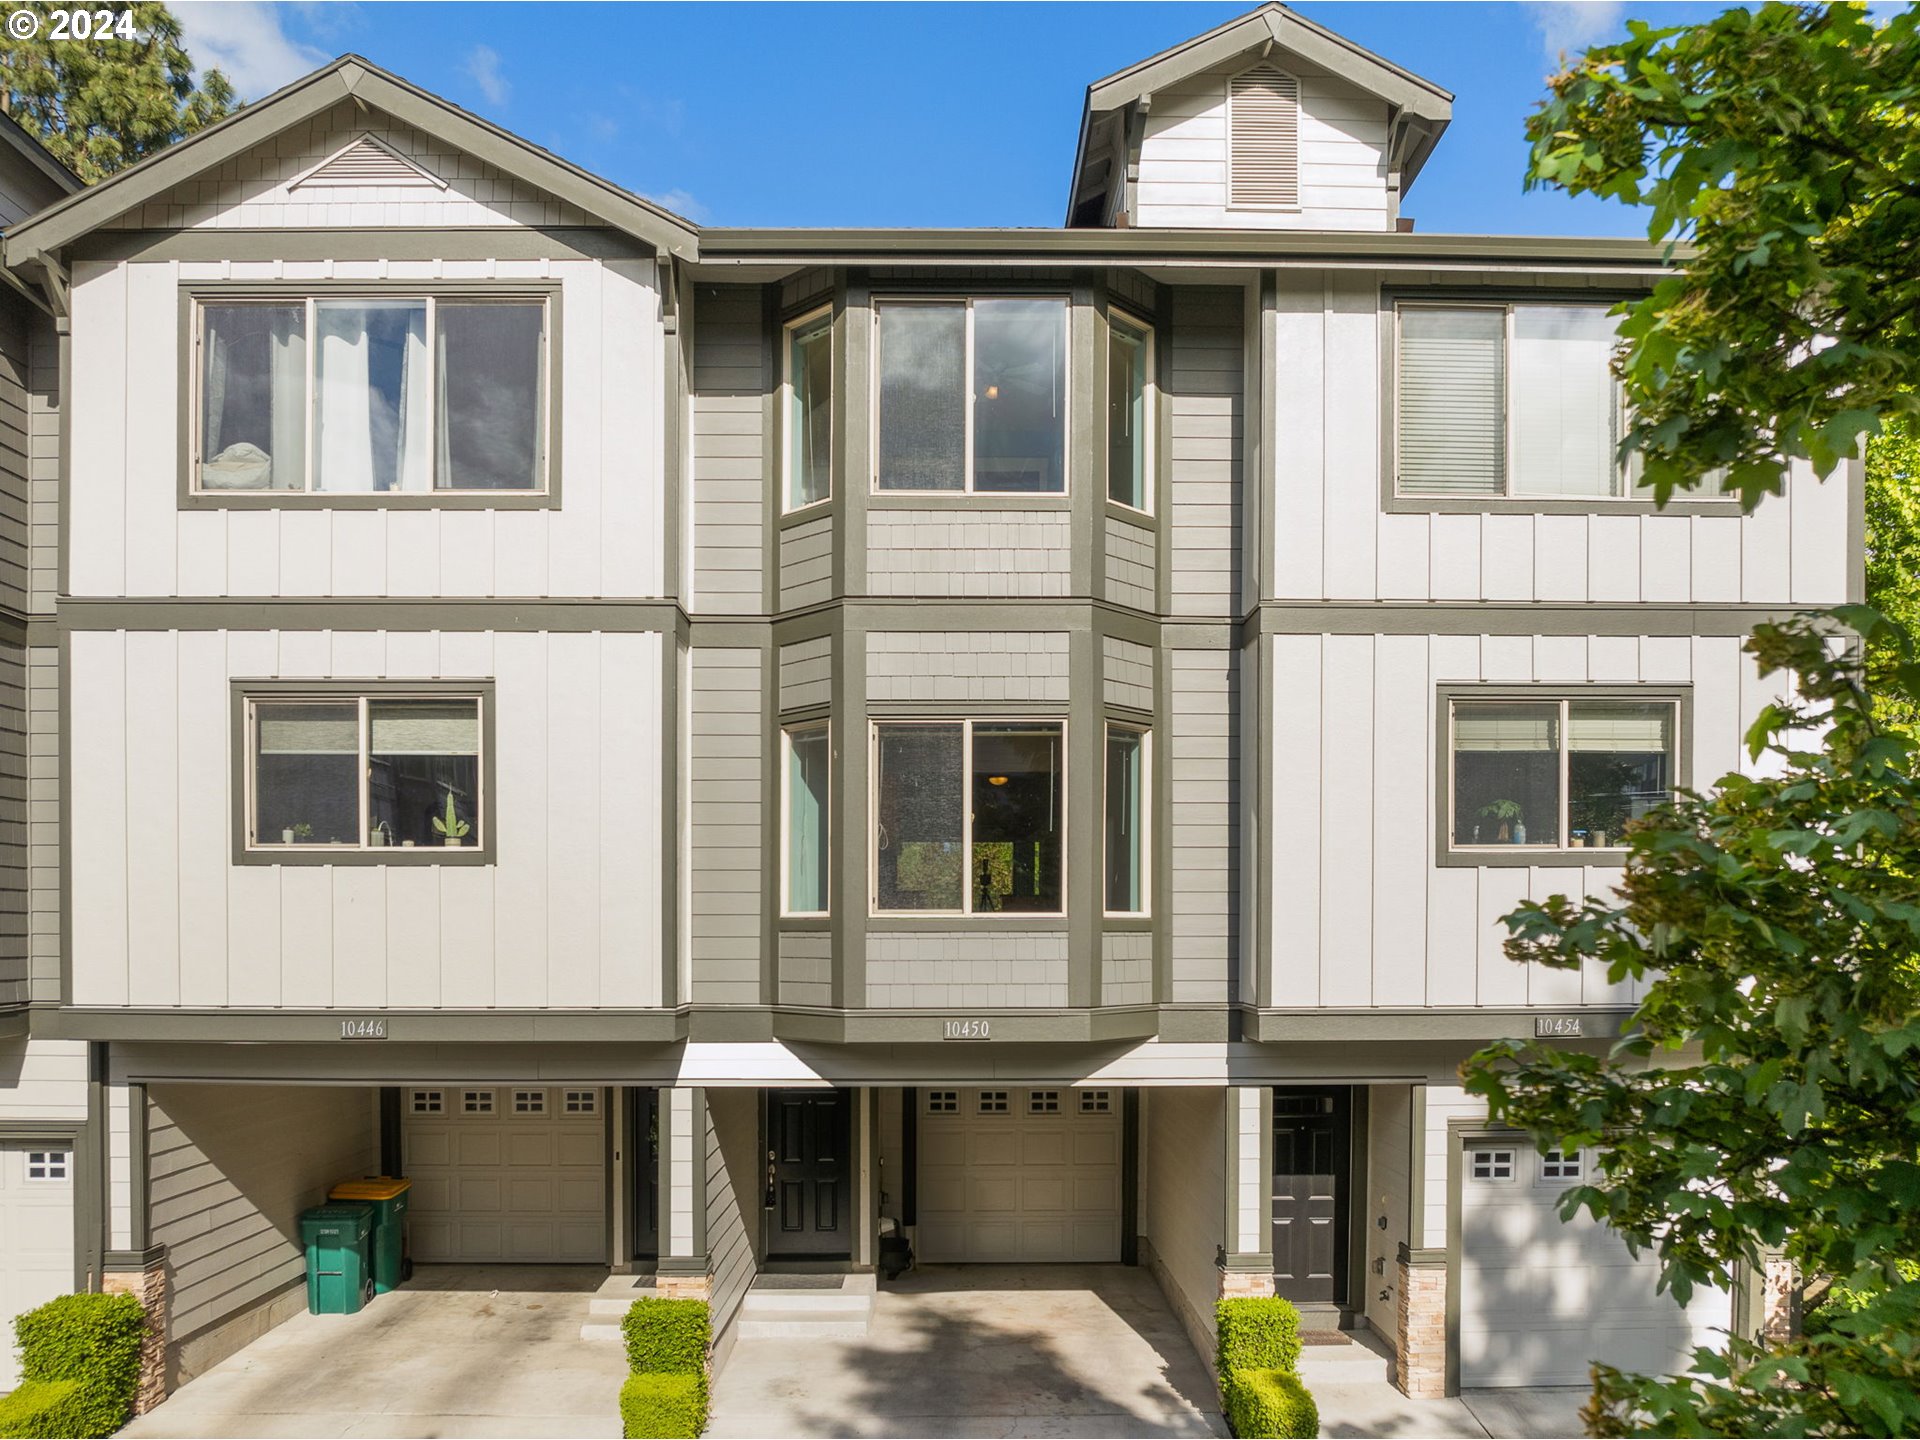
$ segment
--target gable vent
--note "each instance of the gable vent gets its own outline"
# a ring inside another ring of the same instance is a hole
[[[291,187],[410,186],[429,185],[444,189],[446,183],[371,135],[363,135],[292,183]]]
[[[1229,83],[1229,204],[1234,207],[1295,210],[1299,204],[1298,163],[1299,86],[1297,78],[1264,63],[1233,77]]]

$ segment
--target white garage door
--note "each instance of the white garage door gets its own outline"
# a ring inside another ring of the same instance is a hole
[[[929,1262],[1118,1262],[1121,1243],[1121,1129],[1119,1092],[1111,1090],[995,1089],[920,1091],[918,1139],[917,1259]]]
[[[10,1334],[12,1317],[74,1289],[73,1157],[70,1151],[29,1142],[0,1143],[0,1319]],[[0,1347],[0,1391],[11,1391],[19,1382],[17,1356],[11,1343]]]
[[[598,1088],[454,1086],[403,1091],[406,1175],[412,1180],[410,1242],[413,1258],[426,1262],[603,1262],[607,1259],[604,1095]]]
[[[1656,1293],[1658,1261],[1649,1251],[1636,1260],[1612,1231],[1585,1215],[1564,1223],[1558,1218],[1558,1197],[1580,1182],[1592,1155],[1541,1155],[1528,1145],[1474,1143],[1467,1148],[1463,1187],[1460,1326],[1460,1382],[1463,1387],[1587,1385],[1594,1360],[1649,1374],[1683,1371],[1689,1353],[1731,1322],[1730,1298],[1722,1291],[1697,1291],[1684,1311],[1668,1294]]]

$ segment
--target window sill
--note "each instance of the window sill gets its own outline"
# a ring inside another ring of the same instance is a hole
[[[1557,849],[1512,846],[1499,849],[1446,850],[1437,854],[1436,865],[1449,868],[1619,868],[1624,864],[1628,851],[1623,847]]]
[[[1738,518],[1741,514],[1738,499],[1673,500],[1663,507],[1650,500],[1596,497],[1585,499],[1552,497],[1450,496],[1408,496],[1393,494],[1383,498],[1383,511],[1392,514],[1505,514],[1528,515],[1668,515],[1672,516],[1713,515]]]
[[[956,929],[1051,931],[1065,931],[1070,928],[1069,918],[1062,914],[1011,912],[980,914],[876,911],[869,915],[867,927],[869,933],[891,931],[939,931]]]
[[[198,492],[181,492],[178,501],[181,510],[526,510],[559,508],[558,493],[513,491],[487,492],[466,491],[438,493],[426,492],[395,494],[266,491]]]
[[[1105,500],[1105,513],[1108,518],[1122,521],[1151,532],[1157,528],[1157,519],[1151,512],[1140,510],[1109,498]]]
[[[968,492],[946,491],[935,492],[893,491],[871,491],[866,501],[868,510],[962,510],[1023,509],[1068,510],[1071,506],[1071,498],[1063,492]]]
[[[784,511],[777,520],[777,528],[782,531],[818,520],[835,518],[837,511],[836,497],[829,496],[800,507]]]
[[[341,848],[337,850],[276,848],[236,848],[233,860],[236,865],[306,867],[367,866],[484,866],[496,863],[492,850],[475,847],[396,846],[364,849]]]

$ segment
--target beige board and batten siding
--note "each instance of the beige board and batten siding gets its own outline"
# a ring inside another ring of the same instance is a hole
[[[1387,102],[1283,52],[1276,52],[1265,61],[1299,80],[1298,155],[1298,209],[1237,208],[1228,204],[1229,80],[1254,62],[1251,57],[1156,92],[1143,130],[1133,225],[1144,227],[1175,227],[1386,231],[1393,225],[1386,156],[1389,116]]]
[[[1063,509],[1024,510],[1004,508],[997,497],[980,499],[977,511],[871,507],[867,513],[867,584],[870,595],[932,598],[1062,598],[1070,592],[1072,566],[1070,513]]]
[[[765,612],[765,504],[767,484],[767,398],[770,386],[762,296],[759,287],[700,286],[696,293],[692,377],[693,578],[691,608],[698,614],[760,614]]]
[[[74,265],[73,372],[113,381],[125,404],[95,408],[72,435],[70,587],[79,596],[657,597],[664,586],[662,336],[652,261],[504,259],[477,261],[88,261]],[[559,400],[548,442],[558,447],[561,505],[502,509],[252,504],[181,508],[178,496],[183,449],[181,289],[203,282],[315,283],[348,288],[360,280],[417,279],[424,292],[439,281],[559,284]]]
[[[1381,502],[1393,463],[1386,372],[1379,276],[1365,273],[1282,270],[1277,279],[1272,395],[1278,443],[1271,464],[1273,574],[1268,595],[1281,600],[1426,600],[1459,602],[1835,604],[1848,597],[1849,487],[1845,466],[1822,484],[1805,465],[1795,465],[1784,496],[1767,498],[1749,518],[1730,505],[1724,514],[1623,513],[1595,498],[1582,513],[1527,513],[1527,502],[1485,501],[1483,513],[1389,512]],[[1488,291],[1499,299],[1525,291]]]
[[[1004,1008],[1058,1007],[1069,1004],[1069,945],[1066,931],[1024,932],[993,925],[955,931],[870,931],[867,936],[866,1000],[874,1008]]]
[[[1634,984],[1609,985],[1601,967],[1559,971],[1515,964],[1504,956],[1501,918],[1523,900],[1607,893],[1617,879],[1618,865],[1480,867],[1435,865],[1439,685],[1647,685],[1667,694],[1691,686],[1691,769],[1696,785],[1747,767],[1740,739],[1753,714],[1782,688],[1742,656],[1740,636],[1328,635],[1279,635],[1266,640],[1272,717],[1268,795],[1272,837],[1269,882],[1273,1005],[1284,1008],[1624,1005],[1638,998]]]
[[[368,1173],[378,1164],[373,1091],[358,1087],[166,1084],[149,1086],[148,1168],[152,1243],[166,1246],[171,1280],[169,1351],[179,1381],[190,1380],[304,1306],[304,1259],[297,1222],[300,1212],[323,1201],[332,1183]]]
[[[1244,426],[1243,292],[1239,289],[1184,287],[1174,290],[1172,354],[1168,401],[1170,424],[1171,612],[1177,616],[1225,616],[1233,613],[1240,559],[1242,503],[1240,480]]]
[[[1064,632],[993,631],[951,632],[870,632],[867,637],[867,700],[965,704],[969,702],[1035,702],[1051,711],[1067,703],[1069,683],[1069,636]]]
[[[697,1003],[758,1004],[762,999],[762,922],[765,826],[772,817],[766,811],[762,785],[768,740],[762,715],[763,655],[757,648],[704,647],[693,650],[691,669],[691,732],[689,743],[691,938],[692,999]]]
[[[711,1263],[711,1320],[714,1336],[723,1338],[758,1269],[760,1169],[755,1162],[758,1149],[760,1093],[757,1089],[712,1087],[705,1090],[707,1125],[704,1139],[706,1162],[706,1244]]]
[[[661,1001],[661,636],[649,633],[288,631],[76,632],[71,639],[73,1004],[87,1006],[422,1008],[648,1007]],[[233,864],[231,679],[344,680],[491,678],[495,692],[493,864]]]
[[[1227,1115],[1226,1088],[1217,1086],[1151,1088],[1141,1098],[1142,1256],[1155,1274],[1173,1309],[1201,1356],[1210,1362],[1214,1349],[1214,1307],[1219,1295],[1218,1255],[1223,1245],[1226,1197],[1225,1128]]]

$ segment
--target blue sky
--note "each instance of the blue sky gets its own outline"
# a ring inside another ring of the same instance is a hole
[[[1222,3],[870,4],[261,3],[177,3],[196,62],[221,65],[251,99],[349,49],[624,186],[714,225],[1059,226],[1084,90],[1091,81],[1252,8]],[[1524,121],[1559,53],[1622,34],[1628,15],[1669,23],[1709,17],[1721,7],[1701,4],[1535,3],[1299,3],[1299,12],[1456,93],[1453,124],[1405,202],[1423,232],[1644,234],[1644,218],[1623,207],[1522,190]]]

